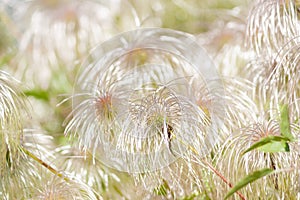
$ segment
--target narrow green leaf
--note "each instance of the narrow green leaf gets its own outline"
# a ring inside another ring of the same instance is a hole
[[[11,166],[11,161],[10,152],[8,148],[6,154],[6,159],[7,165],[10,169]]]
[[[260,151],[272,153],[279,152],[288,152],[290,151],[288,143],[283,141],[271,141],[271,142],[262,146],[258,148]]]
[[[114,190],[121,196],[124,196],[120,189],[117,187],[119,186],[113,185]]]
[[[50,97],[49,96],[49,92],[45,91],[46,90],[36,89],[32,89],[34,90],[29,90],[24,92],[25,95],[27,96],[31,96],[37,99],[40,99],[45,101],[49,101]]]
[[[197,199],[210,200],[210,199],[207,195],[203,194],[202,194],[200,198],[199,194],[200,195],[197,191],[197,193],[192,193],[191,195],[187,196],[184,197],[179,200],[193,200]]]
[[[166,196],[167,195],[167,191],[165,187],[162,185],[160,186],[156,188],[155,187],[155,192],[157,195]]]
[[[292,141],[293,139],[294,141],[293,135],[291,133],[290,127],[289,114],[288,105],[284,104],[285,105],[281,106],[280,119],[280,129],[281,135],[287,138]]]
[[[161,185],[154,189],[154,191],[157,195],[166,196],[167,196],[167,191],[170,190],[170,189],[166,181],[164,179],[163,182]]]
[[[289,151],[289,147],[286,146],[288,146],[287,141],[289,141],[289,139],[285,137],[280,136],[276,136],[270,135],[270,136],[263,138],[259,141],[255,143],[251,146],[245,151],[242,153],[244,154],[250,151],[258,148],[263,151],[266,152],[272,152]],[[277,143],[279,142],[280,144]],[[267,149],[270,148],[269,150]]]
[[[239,190],[250,183],[251,183],[257,180],[258,179],[263,177],[273,172],[273,170],[269,168],[266,168],[259,170],[252,173],[246,176],[235,185],[227,194],[224,199],[224,200],[228,198],[235,193],[235,192]]]

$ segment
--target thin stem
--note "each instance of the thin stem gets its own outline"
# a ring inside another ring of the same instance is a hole
[[[228,181],[223,175],[208,162],[206,160],[202,159],[202,162],[206,164],[214,173],[218,176],[231,188],[233,187],[233,184]],[[242,200],[246,200],[246,199],[241,193],[237,191],[236,193],[237,193]]]
[[[45,162],[26,149],[25,148],[21,148],[21,149],[23,152],[34,160],[36,161],[50,171],[54,174],[61,178],[63,178],[66,182],[70,182],[70,179],[61,173],[59,172],[50,165]]]
[[[32,153],[26,149],[21,147],[21,151],[22,151],[27,155],[40,164],[50,171],[54,174],[66,181],[68,183],[72,182],[71,181],[71,179],[70,179],[63,174],[59,172],[50,165],[42,160],[40,159]],[[93,189],[94,194],[96,195],[97,199],[101,199],[98,193]]]
[[[231,188],[233,187],[233,184],[228,181],[218,170],[213,167],[210,163],[203,159],[201,159],[202,162],[207,165],[209,169],[213,172],[219,177]],[[190,150],[191,150],[198,155],[199,155],[198,151],[196,149],[189,145],[185,145],[188,146]],[[238,195],[242,200],[246,200],[246,199],[240,192],[236,191],[236,192]],[[179,141],[183,144],[185,144],[185,142],[181,140]],[[176,138],[176,137],[173,133],[172,136]]]
[[[276,168],[276,163],[275,165],[274,159],[272,154],[269,154],[270,159],[271,163],[271,167],[274,171],[278,168]],[[275,178],[274,183],[275,189],[278,190],[279,189],[278,182],[278,175],[276,174],[274,174],[274,180]]]

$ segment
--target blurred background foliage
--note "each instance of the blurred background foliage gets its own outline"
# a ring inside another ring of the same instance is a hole
[[[63,0],[65,1],[45,0],[23,1],[7,0],[0,3],[0,61],[2,69],[9,72],[24,83],[24,93],[31,99],[35,115],[32,116],[46,132],[60,138],[64,129],[61,125],[70,111],[70,104],[55,107],[59,102],[72,93],[73,86],[78,69],[91,49],[98,44],[119,33],[141,27],[158,27],[174,29],[197,35],[200,43],[206,47],[211,56],[216,58],[223,55],[221,50],[225,46],[238,44],[243,49],[245,27],[249,6],[247,1],[230,0],[226,1],[217,0],[209,1],[188,0],[142,1],[122,1],[118,0],[108,1],[93,0],[79,1]],[[87,46],[80,54],[78,48],[70,60],[65,51],[70,51],[70,46],[65,39],[75,35],[75,46],[80,44]],[[244,58],[237,58],[240,66],[231,67],[237,69],[245,63]],[[80,21],[86,16],[88,26],[83,26]],[[96,13],[99,8],[100,18],[95,17],[89,14]],[[66,30],[64,26],[59,27],[59,23],[68,25],[72,28]],[[61,46],[52,46],[50,42],[61,43]],[[73,23],[79,23],[78,27],[71,27]],[[95,37],[92,42],[88,37]],[[85,31],[86,36],[80,33]],[[43,60],[35,56],[45,58]],[[215,65],[221,65],[221,61]],[[49,30],[39,30],[41,28]],[[229,62],[229,58],[224,61]],[[39,19],[42,15],[43,19]]]

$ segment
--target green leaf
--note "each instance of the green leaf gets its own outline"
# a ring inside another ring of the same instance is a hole
[[[167,191],[170,190],[170,189],[166,181],[164,179],[163,182],[161,185],[154,189],[154,191],[157,195],[166,196],[167,196]]]
[[[235,185],[227,194],[224,199],[226,199],[230,197],[232,195],[237,191],[239,190],[250,183],[251,183],[273,172],[273,170],[269,168],[265,168],[260,170],[252,172],[252,173],[246,176]]]
[[[294,140],[294,138],[292,134],[291,133],[290,127],[289,114],[288,105],[284,104],[285,105],[281,106],[280,119],[280,129],[281,135],[287,138],[289,138],[290,141]]]
[[[262,146],[258,148],[260,151],[272,153],[279,152],[288,152],[290,151],[288,143],[283,141],[271,141],[271,142]]]
[[[192,193],[191,195],[187,196],[186,196],[179,200],[195,200],[198,196],[199,198],[199,193]],[[209,196],[208,198],[205,194],[204,198],[203,196],[201,196],[202,198],[201,199],[209,200]]]
[[[31,90],[28,90],[23,93],[27,96],[31,96],[37,98],[35,99],[40,99],[45,101],[49,101],[50,97],[49,96],[49,92],[46,91],[41,89],[35,89]]]
[[[201,193],[197,191],[194,192],[189,195],[185,196],[181,198],[178,199],[180,200],[201,200],[199,199],[204,200],[211,200],[211,199],[208,195],[206,191],[205,190],[201,192]]]
[[[157,195],[166,196],[167,194],[167,189],[163,186],[165,185],[160,185],[160,186],[154,189],[154,191]]]
[[[120,189],[117,187],[119,186],[113,185],[114,190],[121,196],[124,196]]]
[[[7,165],[10,169],[11,166],[11,161],[10,152],[8,148],[6,154],[6,159]]]
[[[242,153],[244,154],[252,150],[257,149],[258,149],[265,152],[279,152],[283,151],[288,153],[289,149],[287,142],[290,139],[285,137],[279,136],[275,136],[271,135],[261,139],[261,140],[255,143],[245,151]]]

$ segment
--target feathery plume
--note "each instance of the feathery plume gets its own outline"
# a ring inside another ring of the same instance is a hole
[[[24,134],[23,129],[24,117],[28,114],[27,105],[23,95],[20,90],[20,83],[8,74],[0,70],[0,147],[1,151],[0,160],[0,178],[1,182],[0,189],[1,196],[5,199],[13,199],[26,198],[29,193],[26,188],[30,186],[34,177],[38,176],[35,167],[23,150],[22,150],[24,142]]]
[[[53,176],[48,177],[46,172],[42,178],[44,178],[43,179],[39,181],[37,185],[34,186],[30,199],[35,200],[33,199],[44,200],[54,200],[58,199],[65,200],[80,200],[84,199],[89,200],[95,200],[102,199],[102,197],[98,195],[96,195],[92,189],[80,181],[74,179],[71,181],[67,182],[59,177]]]
[[[200,136],[207,131],[204,127],[209,126],[209,112],[214,112],[211,105],[204,105],[206,100],[198,100],[198,105],[188,99],[191,95],[187,92],[192,92],[189,86],[190,82],[195,82],[194,90],[200,82],[208,92],[213,93],[222,87],[218,81],[216,72],[211,68],[212,64],[203,51],[195,42],[193,38],[183,33],[162,29],[140,29],[135,31],[124,33],[104,43],[95,49],[77,82],[77,87],[81,93],[74,94],[74,108],[72,113],[73,117],[67,125],[65,133],[75,132],[79,137],[79,144],[85,149],[94,148],[94,153],[100,145],[104,152],[124,153],[123,158],[131,155],[130,160],[123,161],[134,168],[126,169],[126,164],[119,164],[127,171],[151,170],[141,162],[141,166],[133,164],[139,160],[136,152],[141,156],[156,152],[154,147],[165,147],[172,137],[177,137],[178,145],[182,139],[187,142],[198,141],[198,145],[205,149],[205,136]],[[104,159],[115,158],[122,160],[119,155],[107,155],[103,153]],[[172,148],[165,148],[166,158],[168,161]],[[192,54],[186,53],[184,45],[195,50]],[[201,63],[192,55],[194,54],[206,61]],[[210,85],[205,85],[205,81],[216,80]],[[155,163],[149,161],[155,157],[147,161],[146,165]],[[195,134],[194,140],[189,137]],[[149,137],[154,143],[148,141]],[[84,100],[78,100],[81,96]],[[184,54],[180,57],[178,53]]]
[[[46,89],[50,87],[54,84],[50,81],[56,80],[60,73],[64,73],[68,81],[73,81],[74,77],[69,75],[73,70],[77,70],[78,65],[82,60],[95,45],[101,42],[122,29],[113,20],[120,15],[127,15],[132,18],[133,23],[130,26],[127,22],[127,30],[131,28],[135,28],[134,20],[135,16],[123,12],[125,7],[129,7],[130,14],[132,10],[130,4],[122,3],[102,2],[91,0],[78,1],[70,0],[58,1],[44,0],[38,1],[34,1],[18,3],[15,12],[19,15],[20,26],[19,53],[16,57],[16,68],[14,73],[28,84],[38,84],[39,88]],[[18,10],[22,10],[24,12],[17,13]],[[120,20],[119,24],[123,23]]]
[[[297,1],[289,0],[259,0],[255,5],[250,13],[248,25],[247,29],[247,33],[248,43],[259,55],[262,54],[266,57],[272,57],[281,47],[292,39],[296,36],[300,35],[299,16],[299,4]]]
[[[240,191],[252,200],[253,194],[259,195],[263,198],[294,198],[299,188],[299,173],[297,172],[299,169],[299,163],[297,157],[299,156],[299,152],[297,148],[297,141],[289,141],[289,152],[277,152],[273,153],[264,151],[259,149],[255,149],[244,154],[245,151],[252,145],[269,136],[281,136],[279,122],[274,120],[261,120],[264,122],[258,122],[251,125],[240,130],[240,132],[227,139],[219,150],[218,155],[216,160],[217,162],[216,166],[223,172],[225,176],[230,178],[233,182],[237,182],[243,177],[256,170],[264,168],[270,168],[275,170],[275,174],[258,180],[255,184],[251,184]],[[294,137],[297,137],[300,127],[295,124],[291,124],[291,131]]]

